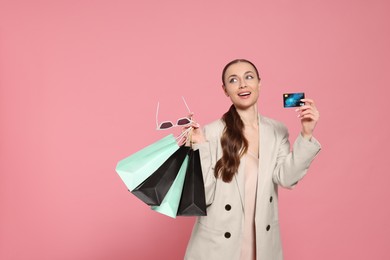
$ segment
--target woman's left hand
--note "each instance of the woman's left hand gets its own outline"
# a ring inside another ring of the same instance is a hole
[[[306,103],[302,106],[295,110],[299,113],[297,117],[301,119],[302,129],[302,134],[304,138],[310,139],[312,136],[316,125],[319,119],[319,112],[315,106],[315,102],[311,99],[306,98],[300,100]]]

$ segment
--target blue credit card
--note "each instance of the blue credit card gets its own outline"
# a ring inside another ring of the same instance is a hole
[[[304,104],[305,103],[300,100],[305,98],[305,94],[303,93],[286,93],[284,94],[283,95],[283,103],[285,108],[294,107],[298,107],[304,105]]]

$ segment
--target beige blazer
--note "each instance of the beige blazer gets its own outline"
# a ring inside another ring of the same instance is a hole
[[[241,161],[238,172],[230,183],[226,183],[214,177],[214,166],[222,155],[220,140],[224,127],[223,120],[218,120],[204,127],[204,131],[207,142],[195,146],[200,152],[207,204],[207,216],[197,218],[185,255],[186,260],[240,260],[240,248],[245,210],[244,205],[244,177],[245,159]],[[282,123],[259,115],[259,163],[255,220],[256,232],[256,248],[257,260],[279,260],[283,259],[282,249],[279,231],[278,212],[278,185],[287,188],[291,188],[304,177],[312,161],[320,150],[321,146],[315,138],[308,140],[299,135],[294,144],[292,152],[290,152],[290,145],[288,139],[288,130]]]

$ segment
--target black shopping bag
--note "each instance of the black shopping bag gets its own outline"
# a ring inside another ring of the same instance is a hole
[[[207,214],[206,210],[205,193],[203,178],[200,159],[199,150],[195,150],[195,152],[192,148],[189,152],[189,161],[180,202],[178,211],[177,216],[206,216]]]
[[[140,199],[148,205],[153,206],[159,206],[170,188],[175,179],[184,160],[190,149],[190,148],[185,146],[181,146],[178,150],[169,157],[156,171],[143,182],[133,190],[131,191],[134,195]]]

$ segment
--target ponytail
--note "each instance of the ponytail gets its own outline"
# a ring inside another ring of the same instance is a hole
[[[223,154],[221,158],[217,161],[214,172],[215,177],[217,178],[221,177],[224,182],[231,182],[234,176],[238,170],[240,163],[240,158],[247,152],[248,148],[248,142],[243,133],[244,125],[234,105],[232,105],[228,111],[223,115],[222,119],[225,123],[225,127],[221,139],[221,143]]]

